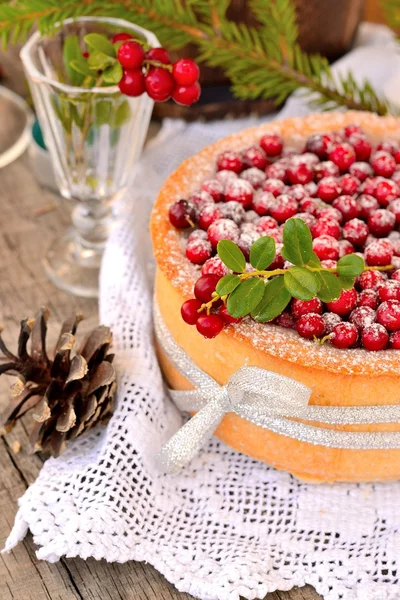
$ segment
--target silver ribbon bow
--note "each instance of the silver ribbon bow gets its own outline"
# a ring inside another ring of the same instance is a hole
[[[164,323],[156,303],[154,309],[154,320],[156,337],[163,351],[174,366],[196,389],[187,391],[170,390],[170,394],[179,410],[196,413],[163,447],[158,456],[159,467],[165,472],[171,473],[176,472],[196,456],[205,443],[212,435],[225,414],[231,412],[257,425],[279,434],[312,444],[353,450],[368,449],[400,449],[400,432],[359,432],[339,431],[292,420],[297,419],[331,425],[370,424],[400,422],[400,405],[364,406],[357,407],[329,406],[309,406],[310,388],[290,378],[256,367],[247,366],[239,369],[231,376],[227,384],[222,386],[198,367],[175,341]]]

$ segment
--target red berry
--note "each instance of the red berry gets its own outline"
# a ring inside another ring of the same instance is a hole
[[[345,126],[343,130],[345,137],[349,138],[350,137],[354,134],[360,134],[364,133],[360,125],[356,124],[350,124],[346,126]]]
[[[379,306],[377,310],[376,315],[377,322],[384,326],[388,331],[393,331],[400,330],[400,302],[396,300],[390,300],[384,302]]]
[[[193,222],[195,218],[195,210],[193,204],[186,200],[182,199],[172,204],[169,210],[169,219],[172,225],[178,229],[183,229],[187,228],[191,226],[191,221]]]
[[[195,207],[197,212],[201,211],[203,207],[210,204],[213,205],[214,203],[212,196],[207,192],[204,190],[200,190],[200,191],[195,193],[190,197],[190,201]]]
[[[400,162],[400,149],[399,149],[395,151],[393,155],[395,159],[396,164],[399,164]]]
[[[356,159],[356,154],[353,148],[350,144],[344,142],[335,146],[329,151],[328,158],[338,166],[341,172],[347,171],[351,165]]]
[[[278,224],[276,220],[273,217],[269,216],[264,216],[260,218],[256,224],[256,230],[261,233],[267,232],[268,236],[272,230],[277,230]]]
[[[178,85],[174,87],[172,94],[172,99],[178,104],[184,106],[190,106],[199,100],[201,92],[200,84],[197,81],[189,86],[182,86]]]
[[[234,201],[238,202],[245,208],[250,208],[252,204],[254,190],[252,186],[247,180],[239,179],[235,179],[228,183],[225,189],[225,201]]]
[[[388,210],[384,209],[378,209],[369,216],[368,221],[368,226],[372,234],[377,237],[386,237],[394,229],[396,222],[396,218],[394,214]]]
[[[172,75],[175,80],[179,85],[184,86],[189,86],[193,84],[198,80],[200,72],[198,66],[195,61],[189,58],[181,58],[173,64]]]
[[[391,332],[390,339],[390,347],[393,349],[400,349],[400,330],[392,333]]]
[[[240,225],[243,221],[245,217],[246,213],[244,207],[239,202],[235,201],[229,201],[219,206],[221,210],[224,218],[230,219],[236,223],[236,225]]]
[[[381,324],[375,323],[363,329],[362,336],[362,343],[365,349],[372,351],[377,351],[381,350],[385,348],[389,340],[389,336],[385,328]]]
[[[345,349],[355,345],[357,341],[358,337],[358,332],[356,326],[351,323],[346,322],[342,322],[335,326],[333,330],[333,335],[331,339],[332,343],[336,348]]]
[[[167,50],[166,49],[161,47],[156,47],[158,48],[152,48],[147,51],[146,55],[146,59],[154,61],[157,61],[163,64],[169,64],[171,63],[171,59],[169,54]]]
[[[382,240],[376,240],[367,246],[365,250],[364,256],[366,261],[369,266],[383,266],[390,265],[393,255],[393,251],[391,247]]]
[[[359,189],[361,182],[353,175],[347,173],[340,178],[340,184],[342,188],[342,193],[346,195],[353,195],[357,193]]]
[[[336,239],[339,239],[341,232],[341,228],[338,222],[334,220],[327,218],[319,218],[316,222],[311,228],[312,237],[317,238],[321,236],[326,235],[330,236]]]
[[[376,290],[380,285],[386,281],[386,276],[382,273],[378,271],[371,270],[369,271],[365,271],[358,277],[357,282],[362,290],[367,289],[371,289]]]
[[[198,226],[203,230],[207,231],[210,225],[216,220],[224,217],[222,210],[217,205],[213,204],[208,204],[200,211],[198,219]]]
[[[226,305],[222,305],[220,309],[219,313],[223,320],[226,324],[236,324],[241,322],[243,318],[236,318],[231,315],[230,314],[227,309]]]
[[[239,153],[232,151],[226,151],[218,156],[216,161],[218,171],[225,170],[232,171],[236,173],[240,173],[243,169],[244,165],[241,157]]]
[[[388,139],[387,140],[383,140],[377,147],[378,152],[379,151],[383,150],[393,155],[399,150],[399,144],[396,140],[392,140]]]
[[[206,260],[210,258],[212,254],[212,246],[208,240],[197,239],[190,242],[188,242],[186,249],[186,256],[192,263],[197,264],[203,264]]]
[[[254,145],[243,151],[242,156],[244,164],[250,167],[256,167],[259,169],[265,169],[268,163],[267,157],[265,152],[259,145]]]
[[[397,269],[392,275],[392,280],[399,281],[400,281],[400,269]]]
[[[306,314],[313,313],[322,314],[322,301],[316,297],[307,301],[297,299],[293,299],[291,306],[292,313],[297,319]]]
[[[322,160],[326,159],[329,150],[331,145],[331,139],[329,135],[316,133],[311,135],[306,141],[305,148],[308,152],[311,152],[315,154]]]
[[[224,326],[224,321],[219,315],[215,314],[206,315],[204,314],[199,317],[196,323],[196,327],[199,333],[205,337],[210,339],[216,337],[222,330]]]
[[[294,317],[290,312],[284,311],[276,318],[274,322],[275,324],[285,328],[291,329],[295,329],[296,327],[296,321]]]
[[[320,208],[321,204],[318,199],[310,198],[305,198],[299,201],[299,211],[301,212],[305,212],[309,213],[314,216],[317,216],[318,212]]]
[[[337,198],[341,193],[341,187],[338,179],[334,177],[329,176],[324,178],[319,181],[317,188],[317,196],[322,200],[327,202],[331,202]]]
[[[119,48],[117,54],[118,60],[124,69],[134,70],[135,69],[139,69],[142,65],[143,61],[145,57],[145,53],[142,46],[138,42],[134,41],[125,41]]]
[[[212,197],[215,202],[220,202],[223,198],[224,187],[223,183],[216,179],[205,180],[201,186],[201,190],[206,191]]]
[[[313,171],[311,166],[311,168],[306,164],[299,163],[301,164],[294,164],[289,166],[287,170],[287,176],[291,184],[301,184],[303,185],[312,181],[313,177]]]
[[[307,190],[306,189],[304,185],[299,184],[295,184],[287,189],[286,193],[290,196],[299,201],[303,199],[308,196]]]
[[[181,307],[181,315],[183,319],[186,323],[190,325],[194,325],[197,321],[197,320],[201,313],[198,312],[202,304],[199,300],[195,299],[191,299],[184,302]]]
[[[118,86],[122,94],[129,96],[134,97],[140,96],[145,90],[145,81],[144,76],[140,69],[134,70],[124,70],[122,78],[119,83]]]
[[[327,308],[331,311],[342,316],[349,314],[355,307],[357,302],[357,291],[353,288],[348,290],[343,290],[339,298],[333,301],[326,304]]]
[[[303,220],[307,225],[310,229],[314,226],[317,220],[316,219],[311,213],[305,212],[300,212],[296,214],[296,218]]]
[[[238,178],[238,174],[232,170],[224,169],[225,168],[222,169],[217,171],[215,175],[215,179],[219,181],[225,187],[229,181],[233,179],[237,179]],[[218,162],[217,160],[217,164],[218,166]]]
[[[274,205],[270,207],[270,215],[279,223],[283,223],[287,220],[295,215],[298,211],[298,205],[297,201],[286,194],[282,194],[276,198]]]
[[[351,242],[347,240],[340,240],[339,243],[339,258],[340,258],[346,255],[351,254],[355,252],[355,249]]]
[[[274,205],[276,201],[272,193],[260,190],[254,195],[253,202],[253,207],[257,214],[261,216],[268,215],[269,211]],[[273,221],[276,223],[275,228],[277,225],[277,221]]]
[[[365,194],[361,194],[357,200],[360,211],[360,217],[364,219],[368,219],[368,218],[373,212],[379,208],[379,204],[377,200],[371,195]]]
[[[232,241],[237,242],[239,238],[239,229],[237,225],[231,219],[221,218],[223,219],[218,219],[211,224],[207,232],[209,240],[214,248],[216,248],[219,241],[223,239],[227,239]]]
[[[365,135],[355,134],[351,136],[348,141],[353,147],[356,157],[356,161],[368,161],[371,155],[372,150],[372,146],[368,139],[367,139]]]
[[[358,219],[352,219],[345,224],[343,228],[343,237],[354,245],[357,246],[363,246],[367,239],[369,232],[369,228],[362,220]]]
[[[256,167],[252,167],[245,170],[240,174],[240,178],[241,178],[247,181],[252,185],[254,189],[258,189],[262,186],[266,179],[265,172],[260,169]]]
[[[216,275],[209,274],[200,277],[196,282],[194,288],[194,294],[197,299],[203,303],[206,303],[210,301],[220,278]]]
[[[396,220],[396,224],[399,225],[400,223],[400,198],[397,198],[391,202],[388,208],[390,212],[392,212],[395,216]]]
[[[369,163],[365,162],[356,161],[356,162],[352,164],[349,168],[349,173],[357,178],[360,182],[364,182],[368,177],[373,177],[373,171]]]
[[[374,196],[382,207],[387,207],[390,202],[394,200],[400,196],[400,189],[399,185],[395,182],[390,180],[383,179],[377,182],[374,192]]]
[[[357,303],[358,307],[367,307],[372,309],[376,309],[378,302],[378,293],[373,289],[366,289],[359,292]]]
[[[132,35],[125,32],[115,34],[112,38],[111,41],[113,44],[122,41],[132,40]]]
[[[274,157],[280,155],[282,151],[283,147],[283,142],[282,138],[278,135],[274,134],[267,134],[262,137],[260,141],[260,145],[265,152],[269,157]]]
[[[342,322],[341,317],[335,313],[327,312],[322,315],[323,321],[324,319],[325,330],[325,334],[329,334],[332,333],[334,328],[337,324]]]
[[[337,209],[331,206],[329,206],[323,205],[322,207],[318,208],[317,213],[317,217],[320,219],[324,219],[333,220],[337,222],[337,223],[341,223],[343,220],[343,216],[341,212]]]
[[[323,236],[316,237],[313,241],[313,249],[316,254],[320,260],[337,260],[339,257],[339,244],[337,240],[331,236],[327,235],[321,235]]]
[[[374,309],[370,307],[366,306],[359,306],[352,311],[349,317],[349,321],[355,325],[359,330],[362,330],[374,323],[376,319],[376,313]]]
[[[339,168],[331,161],[324,161],[317,164],[314,168],[314,180],[318,183],[322,178],[329,177],[338,177],[340,173]]]
[[[304,315],[299,318],[296,324],[296,328],[299,335],[305,338],[310,339],[314,337],[318,337],[322,336],[325,330],[325,326],[324,321],[321,315],[314,313],[309,313]]]
[[[286,189],[286,186],[282,180],[278,179],[270,178],[271,179],[267,179],[263,185],[263,190],[271,193],[276,197],[284,193]]]
[[[392,279],[384,282],[379,286],[378,293],[379,299],[382,301],[395,300],[400,301],[400,282]]]
[[[86,52],[82,52],[82,57],[86,59],[89,58],[90,55],[89,52],[85,51]]]
[[[283,181],[281,182],[285,182],[287,181],[286,172],[286,167],[277,162],[275,163],[267,166],[265,172],[268,179],[277,179]]]
[[[370,163],[376,175],[389,178],[391,177],[395,170],[396,164],[395,160],[392,155],[387,152],[383,151],[377,151],[372,157]]]
[[[188,243],[197,240],[208,240],[207,233],[207,232],[200,229],[195,229],[189,234],[188,239]]]
[[[201,271],[202,275],[208,275],[210,274],[218,276],[220,278],[229,273],[227,268],[218,256],[213,256],[207,260],[203,265]]]
[[[159,67],[151,67],[145,77],[145,84],[148,95],[154,100],[158,102],[162,102],[168,100],[171,96],[174,86],[174,82],[171,74],[166,69]]]
[[[357,203],[356,199],[351,196],[347,195],[341,195],[333,201],[332,206],[337,209],[341,212],[345,221],[349,221],[350,220],[359,217],[360,209]]]

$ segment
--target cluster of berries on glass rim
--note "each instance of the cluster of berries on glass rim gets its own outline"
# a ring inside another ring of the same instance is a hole
[[[197,63],[189,58],[182,58],[173,63],[166,49],[159,47],[146,50],[140,41],[132,39],[131,35],[127,33],[118,33],[112,37],[112,42],[119,45],[117,53],[117,58],[123,69],[123,76],[118,85],[121,92],[125,95],[133,97],[139,96],[146,92],[155,102],[164,102],[171,98],[180,105],[189,106],[198,101],[201,92],[201,88],[198,80],[200,73]]]
[[[201,276],[194,286],[194,297],[182,306],[182,316],[185,322],[192,324],[206,337],[215,337],[225,326],[236,322],[222,302],[208,314],[199,310],[201,305],[210,300],[217,283],[228,271],[216,253],[217,242],[225,238],[237,244],[247,259],[253,243],[262,236],[272,236],[276,242],[277,254],[272,268],[285,268],[289,266],[281,254],[283,225],[291,217],[301,218],[309,226],[313,240],[313,249],[325,268],[334,268],[340,257],[357,252],[369,267],[392,267],[384,271],[366,271],[358,277],[353,289],[345,290],[337,300],[325,304],[317,298],[307,301],[293,299],[285,311],[274,320],[273,324],[296,330],[301,337],[327,341],[339,349],[362,347],[373,352],[389,348],[400,349],[400,141],[387,139],[374,146],[359,125],[353,124],[340,131],[311,135],[300,150],[285,146],[284,140],[277,133],[266,134],[255,144],[240,151],[229,150],[216,157],[216,173],[204,182],[189,198],[177,200],[169,209],[169,218],[172,225],[181,231],[187,259],[201,270]]]

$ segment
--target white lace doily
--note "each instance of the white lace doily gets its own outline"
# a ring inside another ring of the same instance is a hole
[[[234,451],[214,440],[180,475],[162,476],[156,471],[153,460],[162,445],[181,425],[181,417],[165,395],[152,341],[151,314],[151,277],[153,268],[148,230],[149,213],[157,191],[169,172],[188,156],[214,140],[256,122],[248,121],[201,124],[166,123],[159,137],[147,149],[141,163],[134,191],[123,200],[121,225],[109,241],[102,272],[101,319],[113,328],[119,377],[118,408],[107,429],[99,429],[77,441],[58,460],[48,459],[38,478],[21,499],[15,526],[6,544],[9,550],[31,529],[38,548],[37,557],[51,561],[76,556],[124,562],[130,560],[148,561],[179,589],[204,600],[230,600],[262,598],[270,591],[311,584],[328,600],[398,600],[400,596],[400,484],[314,486],[300,483],[284,472],[279,472]],[[363,29],[364,39],[375,41],[379,35],[388,49],[362,48],[350,53],[342,63],[351,65],[360,77],[374,75],[375,84],[383,83],[397,63],[389,58],[392,47],[383,29]],[[292,98],[284,110],[285,115],[304,113],[304,103]]]

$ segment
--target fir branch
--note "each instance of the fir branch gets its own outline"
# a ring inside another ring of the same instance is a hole
[[[318,55],[309,55],[301,50],[297,42],[297,31],[295,10],[292,0],[251,0],[251,9],[260,22],[260,28],[248,27],[244,24],[228,20],[225,15],[229,2],[225,0],[23,0],[16,5],[0,3],[0,34],[4,44],[23,40],[36,22],[43,34],[54,30],[56,24],[66,18],[87,15],[98,15],[118,17],[138,24],[154,32],[161,42],[171,48],[180,48],[189,43],[195,44],[199,48],[200,60],[211,66],[222,67],[231,80],[234,94],[241,98],[254,99],[260,97],[273,99],[279,105],[294,91],[302,87],[311,92],[310,100],[326,110],[339,106],[385,114],[389,111],[387,103],[377,95],[368,81],[358,85],[351,74],[338,77],[333,74],[326,59]],[[397,0],[386,0],[391,4]]]

